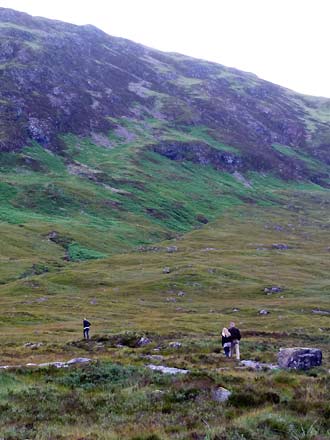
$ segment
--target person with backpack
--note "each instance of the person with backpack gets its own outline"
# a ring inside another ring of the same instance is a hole
[[[231,344],[230,357],[232,357],[234,352],[235,352],[236,358],[238,360],[240,360],[240,349],[239,345],[241,338],[241,334],[239,329],[235,327],[235,323],[231,321],[229,328],[229,332],[231,336],[232,339]]]
[[[231,347],[232,337],[228,329],[227,328],[223,328],[222,333],[222,345],[224,349],[225,356],[228,358],[230,355]]]
[[[89,340],[89,332],[91,324],[87,319],[88,318],[84,318],[83,321],[83,335],[84,339]]]

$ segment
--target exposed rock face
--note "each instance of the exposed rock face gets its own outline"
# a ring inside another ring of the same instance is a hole
[[[219,151],[218,149],[211,147],[207,144],[202,142],[198,143],[186,143],[174,141],[170,143],[161,143],[153,147],[154,151],[172,160],[181,161],[185,160],[202,165],[210,165],[218,170],[228,170],[232,171],[243,168],[244,160],[239,156],[223,151]]]
[[[287,348],[285,349],[281,349],[278,355],[278,363],[281,368],[285,368],[301,370],[307,370],[314,367],[322,365],[322,352],[320,349],[312,348]]]

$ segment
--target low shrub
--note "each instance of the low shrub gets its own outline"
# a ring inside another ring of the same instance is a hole
[[[74,369],[64,376],[54,378],[53,380],[59,384],[66,386],[72,389],[81,388],[87,390],[93,389],[96,387],[103,387],[112,388],[118,386],[127,386],[132,383],[136,383],[137,379],[142,376],[142,372],[136,367],[131,366],[127,367],[116,364],[102,363],[91,364],[81,368]]]

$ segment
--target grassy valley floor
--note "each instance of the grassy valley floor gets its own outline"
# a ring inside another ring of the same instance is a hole
[[[329,205],[327,191],[279,191],[283,204],[265,207],[255,204],[232,207],[217,220],[171,240],[138,248],[134,251],[102,259],[60,265],[38,275],[35,271],[0,285],[1,324],[1,364],[15,365],[30,362],[38,363],[82,356],[95,359],[95,364],[60,371],[52,369],[19,369],[1,372],[0,417],[0,434],[7,439],[204,439],[329,439],[329,346],[330,336],[329,291]],[[242,358],[274,363],[280,347],[305,346],[322,348],[324,357],[323,367],[305,373],[277,371],[257,372],[242,368],[234,360],[225,360],[220,347],[220,330],[233,319],[242,331]],[[144,368],[149,363],[188,369],[192,372],[185,376],[168,377]],[[92,323],[92,340],[88,343],[81,341],[81,320],[85,314]],[[233,392],[228,402],[221,405],[213,396],[219,385]],[[137,348],[135,342],[141,336],[149,337],[151,344]],[[282,292],[266,295],[264,288],[281,287]],[[25,346],[26,342],[43,343],[35,349]],[[11,268],[9,264],[2,267],[8,277]],[[178,348],[171,346],[171,342],[181,342]],[[269,314],[258,314],[264,308]]]

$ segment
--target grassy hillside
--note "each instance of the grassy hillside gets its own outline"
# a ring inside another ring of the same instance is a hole
[[[173,238],[224,214],[229,208],[254,204],[261,206],[282,206],[286,199],[279,189],[306,190],[316,191],[322,189],[314,184],[281,181],[270,174],[261,175],[255,172],[244,174],[214,170],[211,165],[203,166],[186,161],[182,162],[172,161],[146,148],[149,140],[136,136],[134,141],[126,143],[119,139],[113,140],[114,148],[110,150],[97,146],[90,141],[72,137],[65,138],[69,148],[65,157],[57,156],[37,145],[23,149],[21,153],[0,153],[1,179],[1,258],[10,261],[8,274],[3,266],[2,283],[19,277],[33,264],[43,264],[50,268],[66,265],[64,259],[71,261],[100,258],[129,250],[143,244],[156,242],[166,238]]]
[[[69,263],[64,267],[52,268],[49,273],[29,275],[0,287],[2,364],[66,360],[76,356],[86,356],[100,360],[96,365],[65,371],[47,369],[37,372],[22,370],[1,374],[2,385],[0,431],[5,438],[68,439],[186,439],[307,439],[326,438],[330,428],[328,422],[329,315],[312,312],[329,310],[328,236],[329,210],[327,191],[289,191],[278,188],[272,196],[281,198],[283,206],[239,206],[230,208],[221,218],[183,236],[105,259],[78,263]],[[256,372],[238,368],[235,361],[227,362],[221,352],[219,332],[233,318],[242,331],[241,358],[275,363],[278,348],[288,346],[316,346],[324,351],[324,367],[308,373]],[[192,370],[188,377],[165,377],[145,369],[150,362]],[[93,337],[90,343],[81,342],[81,319],[85,314],[91,320]],[[228,404],[220,404],[211,397],[219,385],[233,392]],[[134,349],[135,341],[144,334],[152,340],[150,345]],[[267,295],[263,288],[279,285],[284,291]],[[26,342],[43,343],[38,349],[23,346]],[[178,349],[170,346],[173,341],[182,343]],[[286,250],[276,249],[277,244],[289,246]],[[271,312],[264,316],[259,314],[261,308]],[[165,267],[170,269],[170,273],[162,273]]]

